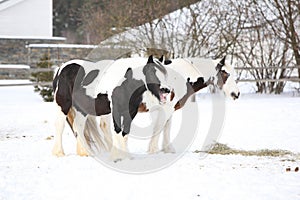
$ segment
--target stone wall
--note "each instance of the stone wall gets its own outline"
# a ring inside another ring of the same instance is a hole
[[[0,38],[0,64],[24,64],[28,65],[32,67],[36,67],[36,65],[40,60],[40,59],[46,55],[50,58],[51,63],[58,65],[68,60],[73,59],[84,59],[89,53],[94,47],[89,48],[85,47],[84,49],[79,46],[75,47],[67,47],[62,45],[55,47],[51,47],[42,44],[61,44],[65,41],[61,39],[20,39]],[[40,44],[39,48],[35,46],[31,47],[31,44]]]
[[[74,59],[85,59],[90,52],[91,52],[93,48],[85,48],[87,47],[82,48],[78,46],[76,47],[32,47],[28,48],[29,65],[34,68],[38,62],[40,62],[41,58],[47,55],[49,59],[50,57],[50,62],[55,65],[59,65],[69,60]]]
[[[88,45],[64,44],[64,40],[60,39],[18,39],[0,38],[0,64],[24,64],[34,68],[41,60],[45,55],[49,58],[49,62],[55,65],[59,65],[66,61],[73,59],[85,59],[93,61],[98,61],[104,59],[113,59],[123,57],[130,57],[131,53],[134,53],[130,49],[126,48],[102,46]],[[170,57],[169,52],[163,50],[147,48],[145,50],[148,55],[154,55],[159,58],[162,54],[163,56]]]

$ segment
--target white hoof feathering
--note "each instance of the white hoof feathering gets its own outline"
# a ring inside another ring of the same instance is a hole
[[[157,142],[153,142],[153,139],[150,143],[148,151],[149,154],[154,154],[159,152],[158,142],[157,144]]]
[[[111,149],[111,159],[115,162],[126,159],[128,159],[130,158],[130,154],[128,150],[127,145],[128,136],[123,137],[121,133],[120,134],[114,133],[113,134],[113,145]]]
[[[174,145],[169,144],[169,145],[163,148],[163,152],[166,153],[176,153],[176,151],[174,147],[172,146]]]
[[[88,152],[86,150],[83,146],[82,143],[81,143],[79,138],[77,138],[77,155],[82,156],[88,156]]]
[[[61,157],[65,156],[65,154],[63,150],[59,148],[54,147],[52,151],[52,155],[59,157]]]

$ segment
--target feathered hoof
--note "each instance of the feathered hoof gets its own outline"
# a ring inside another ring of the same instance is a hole
[[[53,149],[52,151],[52,155],[59,157],[61,157],[65,156],[65,154],[63,150],[59,150]]]
[[[163,148],[163,152],[166,153],[176,153],[176,151],[174,147],[170,144],[171,145],[167,145],[169,146]]]
[[[150,145],[148,150],[148,154],[155,154],[159,152],[159,150],[158,146],[154,146]]]
[[[81,143],[79,139],[77,137],[77,150],[76,148],[77,155],[85,157],[83,156],[89,156],[88,153]]]
[[[77,151],[77,155],[84,157],[85,156],[89,156],[87,151],[84,149],[86,148],[84,148],[80,145],[78,145],[80,143],[77,143]]]
[[[116,148],[117,147],[112,147],[111,152],[111,160],[116,163],[117,162],[127,159],[131,159],[131,156],[129,152],[122,151]]]

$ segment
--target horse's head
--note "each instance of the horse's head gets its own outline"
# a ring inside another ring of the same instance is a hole
[[[143,72],[146,78],[146,81],[147,87],[150,91],[160,102],[164,102],[166,100],[166,96],[170,93],[170,89],[167,86],[167,72],[166,68],[162,65],[160,61],[157,61],[153,60],[153,56],[151,55],[148,59],[147,64],[143,67]]]
[[[234,71],[233,67],[227,63],[226,62],[225,57],[220,60],[216,60],[217,62],[216,61],[217,64],[215,68],[216,72],[216,83],[215,83],[218,87],[219,89],[223,90],[226,96],[229,97],[233,98],[234,100],[238,98],[240,94],[237,84],[233,77]]]

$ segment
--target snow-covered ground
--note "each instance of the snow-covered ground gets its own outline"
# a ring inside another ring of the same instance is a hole
[[[300,166],[300,160],[298,156],[292,157],[248,157],[237,155],[209,155],[202,157],[192,151],[200,148],[201,141],[210,124],[210,117],[212,110],[210,104],[210,98],[207,94],[199,98],[200,121],[198,136],[189,150],[175,163],[168,167],[150,174],[135,175],[118,172],[104,166],[91,157],[80,157],[76,155],[74,136],[67,127],[63,137],[66,156],[61,158],[53,157],[51,153],[53,142],[55,110],[53,103],[45,103],[33,90],[32,86],[23,86],[21,87],[0,87],[0,200],[25,199],[121,199],[202,199],[206,200],[235,199],[300,199],[300,172],[295,172],[295,168]],[[280,149],[289,150],[295,153],[300,153],[300,100],[299,95],[288,94],[279,96],[275,95],[244,94],[238,101],[226,101],[226,117],[219,141],[237,149],[251,150],[264,149]],[[149,161],[167,158],[173,155],[160,153],[149,157]],[[287,172],[287,167],[292,170]]]

